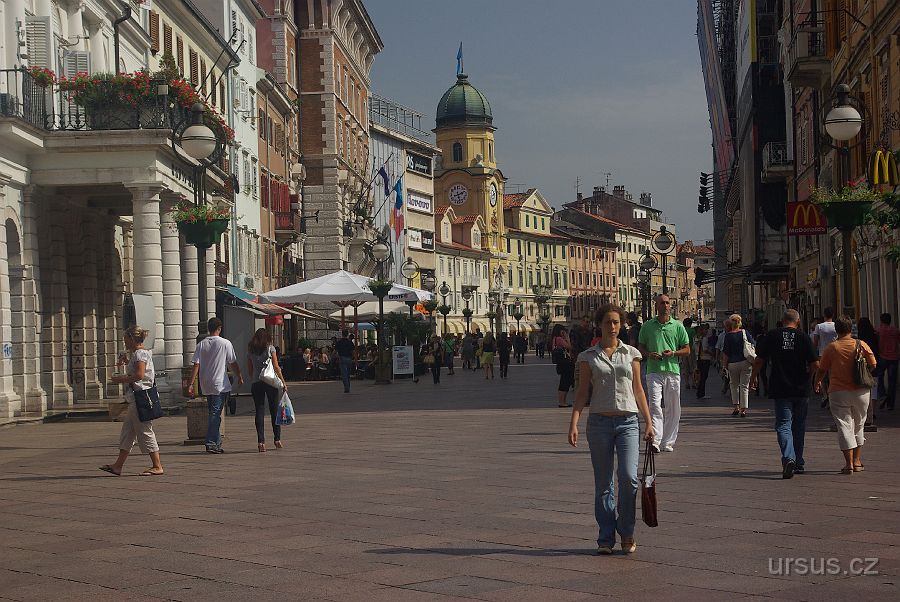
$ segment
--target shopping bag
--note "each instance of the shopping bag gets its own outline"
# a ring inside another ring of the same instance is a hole
[[[295,421],[295,414],[288,394],[286,392],[282,395],[278,411],[276,418],[276,424],[281,426],[292,425]]]
[[[283,389],[283,384],[277,375],[275,371],[271,356],[264,363],[260,376],[260,380],[265,383],[278,389]]]
[[[658,526],[658,509],[655,485],[656,481],[655,461],[653,449],[650,442],[648,442],[645,451],[645,459],[643,469],[643,473],[640,480],[641,484],[641,502],[642,518],[646,525],[650,527],[654,527]]]

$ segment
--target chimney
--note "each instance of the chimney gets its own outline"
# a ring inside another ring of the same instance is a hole
[[[577,201],[582,201],[583,199],[583,195],[580,191],[578,192],[577,193]]]
[[[598,186],[594,186],[593,188],[593,192],[592,196],[599,196],[600,193],[604,191],[603,190],[602,188]]]
[[[613,196],[615,196],[619,198],[624,198],[625,196],[625,190],[624,186],[618,185],[613,187]]]
[[[640,196],[640,204],[648,207],[652,207],[652,197],[651,193],[642,192]]]

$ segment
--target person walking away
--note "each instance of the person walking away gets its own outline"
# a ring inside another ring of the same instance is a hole
[[[636,348],[639,346],[638,340],[641,327],[641,323],[638,318],[638,315],[634,312],[628,312],[627,315],[628,326],[626,343]]]
[[[876,365],[881,369],[882,359],[880,355],[879,336],[872,323],[868,317],[861,317],[857,324],[857,328],[858,338],[867,343],[875,355]],[[870,402],[868,406],[867,415],[865,426],[870,427],[874,426],[876,418],[875,409],[879,391],[878,382],[876,377],[876,383],[870,388]]]
[[[199,375],[201,390],[208,402],[208,420],[206,440],[206,452],[214,454],[223,454],[220,431],[223,406],[233,388],[226,369],[230,367],[237,380],[240,387],[244,382],[232,343],[228,340],[220,336],[223,324],[220,319],[213,317],[208,320],[207,324],[209,335],[197,344],[192,360],[193,366],[188,393],[189,397],[194,398],[194,388],[193,384]]]
[[[860,350],[870,371],[874,370],[877,366],[874,354],[867,344],[851,337],[852,323],[849,317],[840,316],[834,323],[838,338],[823,351],[815,378],[815,388],[817,392],[822,391],[824,376],[829,373],[828,393],[832,415],[837,426],[839,445],[844,457],[845,465],[841,470],[841,475],[864,471],[861,456],[862,447],[865,441],[864,426],[870,392],[869,388],[856,384],[855,373],[857,348]]]
[[[158,443],[153,428],[152,420],[141,423],[135,400],[135,390],[147,390],[154,386],[155,372],[151,351],[144,348],[143,343],[149,331],[134,325],[126,330],[123,341],[127,350],[127,356],[120,358],[117,368],[128,365],[124,375],[115,375],[109,380],[113,384],[126,384],[125,395],[127,407],[120,432],[118,457],[114,463],[101,466],[99,469],[120,477],[125,463],[136,441],[143,453],[149,455],[152,466],[142,472],[140,476],[158,476],[165,473],[161,462]]]
[[[488,331],[483,338],[481,342],[481,350],[482,352],[480,357],[482,366],[484,367],[485,379],[494,379],[494,356],[497,351],[497,344],[492,332]]]
[[[722,352],[724,345],[725,337],[726,333],[732,330],[732,324],[730,318],[726,318],[723,322],[723,328],[722,332],[718,333],[715,346],[717,366],[719,370],[722,380],[722,395],[730,394],[730,383],[728,373],[721,362]]]
[[[349,338],[349,331],[344,329],[340,340],[335,343],[335,348],[338,358],[340,374],[344,389],[344,393],[350,393],[350,376],[353,368],[355,347],[353,343]]]
[[[542,359],[545,357],[546,348],[547,342],[547,335],[541,330],[536,334],[535,339],[535,348],[536,356]]]
[[[687,333],[682,323],[671,317],[671,302],[668,295],[662,294],[657,296],[655,304],[656,316],[642,325],[639,341],[641,355],[647,359],[647,384],[650,413],[652,418],[654,437],[653,444],[654,452],[666,451],[672,452],[677,438],[681,413],[679,358],[689,353],[690,349]]]
[[[753,365],[750,384],[751,389],[758,390],[760,376],[764,376],[763,368],[770,363],[768,384],[766,390],[775,407],[775,430],[781,453],[782,479],[790,479],[795,474],[802,474],[805,470],[804,450],[806,425],[811,380],[818,367],[818,359],[814,345],[808,335],[800,329],[800,315],[795,309],[788,309],[783,314],[780,327],[767,333],[757,347],[757,356]]]
[[[709,326],[706,324],[701,324],[698,328],[698,337],[697,366],[698,374],[696,396],[697,400],[707,400],[711,398],[706,394],[706,385],[710,370],[715,357],[715,345],[716,339],[709,332]]]
[[[483,336],[478,327],[476,327],[473,345],[475,353],[475,365],[473,371],[481,370],[481,344]]]
[[[747,358],[745,344],[755,345],[755,341],[742,327],[742,317],[738,314],[732,314],[729,318],[732,327],[725,335],[720,360],[729,377],[731,397],[733,408],[732,417],[746,417],[749,407],[749,386],[752,369],[751,358]]]
[[[621,308],[613,305],[603,305],[596,315],[602,334],[598,344],[581,353],[577,359],[581,377],[577,390],[569,428],[568,443],[577,448],[578,436],[578,421],[590,397],[591,402],[587,424],[587,434],[595,485],[595,519],[598,525],[598,554],[612,554],[618,532],[623,552],[629,554],[636,551],[634,532],[636,517],[636,498],[639,484],[638,473],[640,428],[638,414],[642,417],[646,426],[645,441],[652,442],[655,435],[646,397],[640,379],[640,351],[619,339],[620,333],[624,333],[625,314]],[[618,457],[618,492],[614,491],[613,476],[616,457]]]
[[[270,416],[275,447],[280,450],[283,446],[281,439],[281,426],[277,424],[277,419],[281,397],[287,390],[286,381],[279,362],[279,355],[276,349],[272,344],[271,337],[265,328],[260,328],[255,333],[248,346],[248,374],[251,381],[251,393],[255,408],[255,424],[258,441],[258,452],[265,452],[265,410],[267,405]],[[261,375],[267,361],[269,361],[282,384],[281,389],[261,380]]]
[[[817,354],[821,358],[824,351],[830,344],[836,340],[838,336],[836,332],[834,320],[834,312],[832,308],[828,307],[823,310],[823,314],[824,320],[816,325],[813,335],[813,342],[817,349]],[[821,404],[822,408],[828,407],[829,401],[829,397],[828,376],[826,376],[824,391],[825,391]]]
[[[527,340],[522,332],[517,332],[513,339],[514,350],[516,363],[521,364],[525,364],[525,355],[527,351]]]
[[[444,335],[443,346],[444,365],[448,366],[448,375],[454,375],[454,356],[456,352],[455,337],[451,334],[448,333]]]
[[[461,351],[462,369],[472,369],[475,356],[474,337],[468,332],[464,337],[462,342]]]
[[[686,389],[693,389],[695,385],[693,376],[696,369],[696,354],[694,349],[696,330],[693,326],[693,318],[687,317],[682,321],[688,336],[689,344],[692,351],[681,359],[681,372],[686,375]]]
[[[878,330],[878,349],[879,355],[878,388],[882,397],[879,409],[894,410],[898,379],[898,344],[900,344],[900,330],[891,324],[892,318],[891,313],[883,313],[880,317],[880,324]]]
[[[572,407],[567,401],[567,394],[574,384],[574,375],[575,365],[572,353],[572,349],[566,329],[562,325],[557,324],[552,331],[551,346],[551,357],[556,367],[557,374],[560,376],[558,387],[558,407]]]
[[[500,374],[501,379],[508,378],[508,370],[510,362],[510,357],[512,349],[512,344],[506,332],[500,334],[500,336],[497,342],[497,347],[499,360]]]
[[[431,340],[428,347],[428,354],[432,359],[429,366],[432,374],[434,384],[440,384],[441,369],[443,356],[443,345],[439,335],[434,335]]]

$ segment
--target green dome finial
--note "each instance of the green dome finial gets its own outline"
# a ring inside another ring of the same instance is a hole
[[[464,73],[459,73],[455,84],[445,92],[438,104],[436,115],[436,124],[437,128],[459,126],[492,126],[493,118],[490,105],[486,97],[478,90],[468,82],[468,76]]]

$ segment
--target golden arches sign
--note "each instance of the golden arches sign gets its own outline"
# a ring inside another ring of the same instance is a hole
[[[808,201],[787,202],[787,232],[788,236],[799,236],[823,234],[827,232],[827,224],[826,220],[816,205]]]
[[[898,174],[898,168],[896,158],[893,152],[879,149],[873,152],[870,158],[867,173],[869,183],[873,186],[883,185],[894,186],[900,185],[900,174]]]

